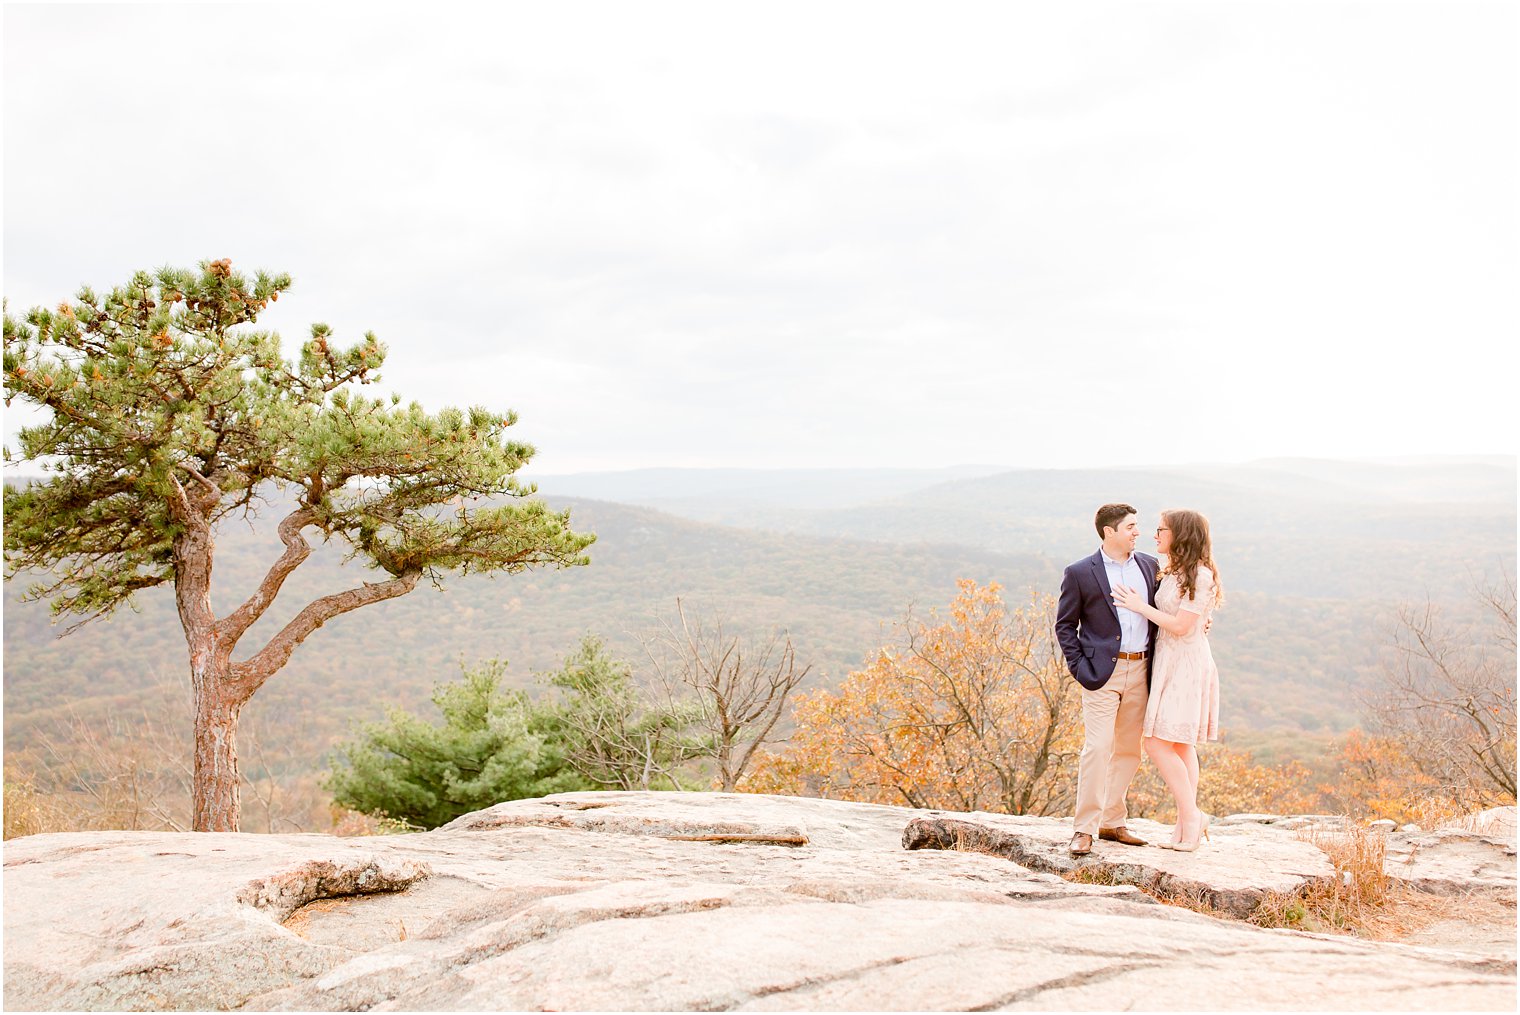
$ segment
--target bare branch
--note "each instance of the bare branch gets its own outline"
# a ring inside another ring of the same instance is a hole
[[[683,600],[676,599],[676,623],[664,620],[659,634],[639,639],[656,675],[672,699],[680,687],[688,690],[700,709],[701,725],[710,734],[722,789],[733,792],[759,745],[768,741],[779,720],[787,698],[809,673],[811,665],[798,667],[793,644],[786,632],[774,632],[763,644],[726,634],[721,617],[715,616],[710,623],[688,614]]]
[[[1444,620],[1428,600],[1422,607],[1402,606],[1393,643],[1394,655],[1386,667],[1383,689],[1366,703],[1380,727],[1401,744],[1424,772],[1455,800],[1471,806],[1488,806],[1495,802],[1514,802],[1516,789],[1516,700],[1512,678],[1515,646],[1515,583],[1509,575],[1498,585],[1475,587],[1473,596],[1487,608],[1488,625],[1456,625]]]

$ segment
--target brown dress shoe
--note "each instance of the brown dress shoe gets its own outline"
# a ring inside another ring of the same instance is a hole
[[[1093,840],[1091,835],[1086,833],[1076,833],[1073,837],[1069,846],[1069,852],[1073,855],[1085,855],[1091,852],[1092,848]]]
[[[1131,846],[1143,846],[1147,844],[1145,840],[1139,838],[1128,832],[1127,828],[1123,826],[1112,828],[1100,828],[1098,834],[1099,839],[1114,841]]]

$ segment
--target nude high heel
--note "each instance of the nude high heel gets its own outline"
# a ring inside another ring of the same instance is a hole
[[[1207,840],[1208,836],[1209,817],[1206,813],[1200,812],[1199,834],[1190,841],[1180,842],[1172,847],[1175,851],[1188,852],[1196,851],[1199,847],[1200,839]]]

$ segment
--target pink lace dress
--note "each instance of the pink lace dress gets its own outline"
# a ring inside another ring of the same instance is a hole
[[[1157,610],[1173,615],[1185,611],[1197,614],[1199,618],[1188,636],[1179,637],[1158,629],[1147,707],[1143,723],[1143,735],[1176,743],[1197,744],[1218,739],[1219,677],[1203,628],[1213,610],[1216,598],[1214,576],[1210,569],[1200,566],[1196,578],[1195,598],[1183,601],[1177,578],[1170,574],[1163,578],[1154,597]]]

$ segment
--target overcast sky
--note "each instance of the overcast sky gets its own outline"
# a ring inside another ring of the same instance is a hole
[[[1519,95],[1514,3],[784,3],[743,4],[505,3],[486,6],[6,6],[4,12],[4,289],[12,312],[125,281],[135,269],[216,258],[293,274],[296,287],[268,316],[292,354],[312,321],[327,321],[347,340],[373,329],[391,347],[383,385],[430,407],[474,403],[520,411],[519,437],[538,445],[537,474],[657,466],[1096,466],[1280,457],[1516,452]]]

